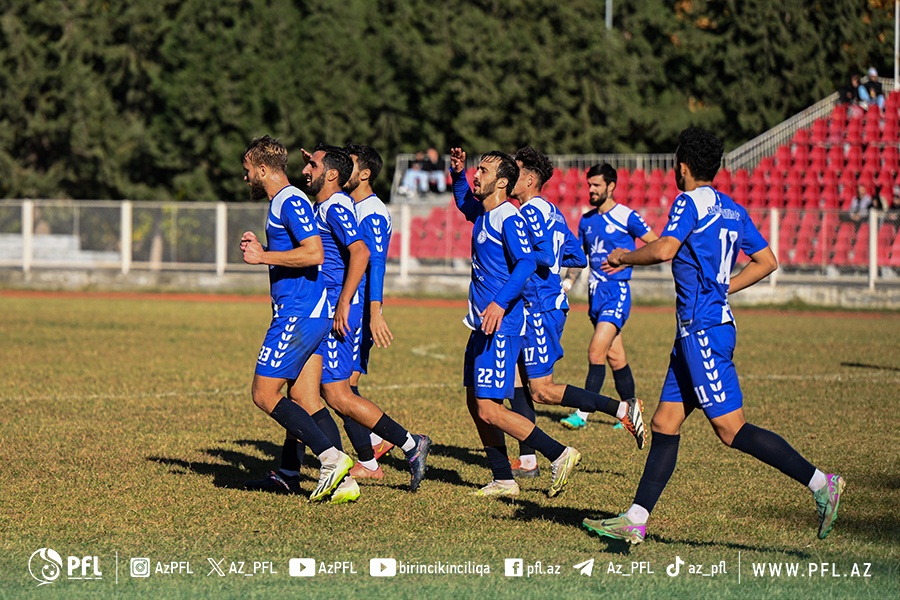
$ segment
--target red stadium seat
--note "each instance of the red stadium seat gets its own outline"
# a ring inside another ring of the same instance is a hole
[[[900,124],[896,121],[886,121],[879,141],[884,144],[896,144],[900,139]]]
[[[802,128],[797,130],[792,138],[791,143],[796,146],[803,145],[808,145],[810,140],[810,133],[809,129]]]
[[[387,258],[392,259],[399,259],[401,254],[402,233],[398,230],[393,232],[391,238],[390,243],[388,249]]]
[[[822,173],[826,167],[826,149],[822,146],[815,146],[810,150],[809,161],[809,165],[808,169],[818,174]]]
[[[786,188],[784,196],[785,203],[785,207],[789,209],[799,209],[803,208],[804,202],[804,195],[800,185],[790,185]]]
[[[857,145],[850,146],[845,157],[845,164],[844,168],[854,173],[859,173],[862,168],[862,153],[861,146]]]
[[[626,191],[630,186],[631,174],[628,169],[621,168],[617,170],[617,189],[622,191]]]
[[[810,138],[810,143],[815,145],[822,144],[828,139],[829,121],[823,118],[820,118],[813,122]]]
[[[885,145],[881,151],[881,162],[885,171],[896,173],[900,168],[900,153],[896,144],[891,144],[889,145]]]
[[[847,266],[850,262],[849,256],[855,236],[854,228],[852,223],[843,223],[839,229],[838,233],[833,245],[831,262],[838,266]]]
[[[862,119],[851,119],[848,123],[845,130],[844,138],[847,143],[854,145],[858,145],[862,143]]]
[[[790,146],[786,145],[782,145],[777,148],[775,156],[775,165],[779,172],[785,172],[792,166],[792,155]]]
[[[828,148],[827,153],[828,163],[828,168],[833,171],[841,171],[844,167],[845,158],[842,146],[839,144],[835,144]]]
[[[888,265],[892,267],[900,267],[900,235],[897,235],[894,239],[891,245],[891,252],[890,259]]]
[[[869,117],[866,119],[863,130],[863,136],[866,142],[870,144],[877,143],[881,138],[881,134],[880,117],[874,114],[878,112],[873,110],[868,112]]]
[[[756,183],[751,186],[747,199],[746,206],[753,208],[765,208],[769,205],[768,194],[768,189],[765,183]]]
[[[802,172],[806,171],[809,166],[809,161],[810,151],[808,145],[796,145],[793,150],[792,157],[792,164],[791,169]]]
[[[867,222],[863,222],[857,230],[853,245],[851,259],[852,264],[856,266],[864,266],[868,264],[869,256],[869,226]]]
[[[716,175],[713,182],[716,188],[724,191],[730,194],[732,180],[730,171],[722,167]]]

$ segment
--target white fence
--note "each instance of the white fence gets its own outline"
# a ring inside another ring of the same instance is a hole
[[[262,237],[266,218],[266,203],[183,203],[95,201],[0,200],[0,267],[29,271],[37,268],[118,270],[125,274],[135,270],[207,271],[218,274],[259,268],[243,264],[238,242],[243,231],[252,230]],[[775,251],[782,267],[769,281],[776,286],[778,278],[805,281],[839,281],[872,288],[879,282],[900,283],[900,223],[895,214],[887,216],[871,211],[867,220],[855,221],[841,211],[772,209],[749,211]],[[389,254],[392,269],[398,270],[401,283],[422,274],[467,272],[469,268],[471,227],[444,195],[443,200],[393,206],[394,232]],[[653,229],[660,231],[666,219],[665,206],[639,210]],[[563,210],[573,231],[584,207],[564,206]]]

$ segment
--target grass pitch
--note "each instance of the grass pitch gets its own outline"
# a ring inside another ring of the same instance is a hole
[[[360,390],[412,431],[429,433],[435,444],[426,479],[417,495],[404,491],[409,479],[399,452],[384,458],[385,480],[362,483],[362,499],[351,506],[311,505],[302,498],[241,491],[240,484],[276,466],[283,432],[250,401],[249,388],[256,354],[270,317],[264,298],[205,302],[166,298],[4,295],[0,317],[0,403],[0,597],[263,597],[512,598],[535,597],[897,598],[900,515],[898,453],[900,361],[900,315],[738,310],[737,359],[749,421],[778,432],[822,470],[842,473],[848,485],[834,531],[826,541],[816,540],[816,514],[810,492],[780,473],[718,442],[702,414],[694,413],[684,427],[678,466],[652,517],[647,543],[633,548],[591,536],[580,527],[583,517],[612,516],[630,505],[646,456],[627,433],[612,430],[610,419],[594,418],[586,431],[569,432],[556,423],[566,410],[538,407],[538,426],[584,454],[583,467],[560,497],[548,499],[549,465],[541,459],[542,478],[523,482],[520,497],[503,501],[469,496],[491,478],[459,385],[467,331],[460,322],[465,308],[424,301],[387,301],[386,314],[396,339],[390,350],[374,350],[371,371]],[[657,402],[675,327],[671,309],[636,309],[625,329],[626,346],[648,422]],[[590,325],[582,306],[570,314],[556,380],[583,385]],[[43,586],[29,573],[49,564],[33,552],[53,548],[64,562],[59,577]],[[399,567],[396,577],[372,577],[369,560],[392,557]],[[290,577],[290,558],[315,558],[315,577]],[[316,485],[317,461],[308,455],[302,484],[307,493]],[[132,577],[131,558],[149,558],[149,577]],[[521,577],[506,577],[506,559],[521,558]],[[594,558],[591,577],[572,567]],[[610,376],[603,391],[614,393]],[[439,573],[455,567],[465,574]]]

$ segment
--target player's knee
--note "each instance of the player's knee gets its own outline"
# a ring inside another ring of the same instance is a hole
[[[256,406],[268,414],[272,414],[271,413],[280,398],[272,398],[261,390],[253,389],[252,392],[252,400]]]
[[[627,366],[627,361],[624,356],[616,355],[610,353],[607,358],[609,365],[612,370],[617,371]]]
[[[478,400],[478,415],[481,420],[490,425],[497,425],[497,412],[502,407],[490,400]]]
[[[606,363],[607,357],[607,352],[598,350],[589,350],[588,354],[589,364],[602,365]]]
[[[550,382],[533,383],[529,382],[529,391],[534,402],[540,404],[551,405],[560,403],[555,398],[552,392],[554,383]]]
[[[680,428],[681,424],[672,422],[670,420],[660,416],[658,412],[651,418],[650,426],[652,433],[660,433],[666,435],[680,435]]]
[[[731,447],[734,439],[737,433],[738,432],[729,428],[719,427],[714,426],[714,430],[717,436],[724,445]]]
[[[336,411],[342,414],[349,414],[348,400],[347,393],[342,393],[345,391],[332,386],[327,385],[322,388],[322,396],[327,404]],[[350,394],[349,386],[346,391]]]

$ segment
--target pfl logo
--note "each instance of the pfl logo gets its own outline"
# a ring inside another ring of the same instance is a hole
[[[41,548],[33,553],[29,559],[28,568],[32,577],[39,582],[38,586],[52,583],[58,579],[61,573],[62,567],[62,558],[56,551],[50,548]]]
[[[39,582],[38,586],[55,582],[61,575],[63,563],[61,555],[51,548],[42,548],[32,553],[28,564],[29,572],[33,578]],[[99,561],[97,556],[68,556],[67,561],[68,580],[102,580],[102,574],[99,568]]]

